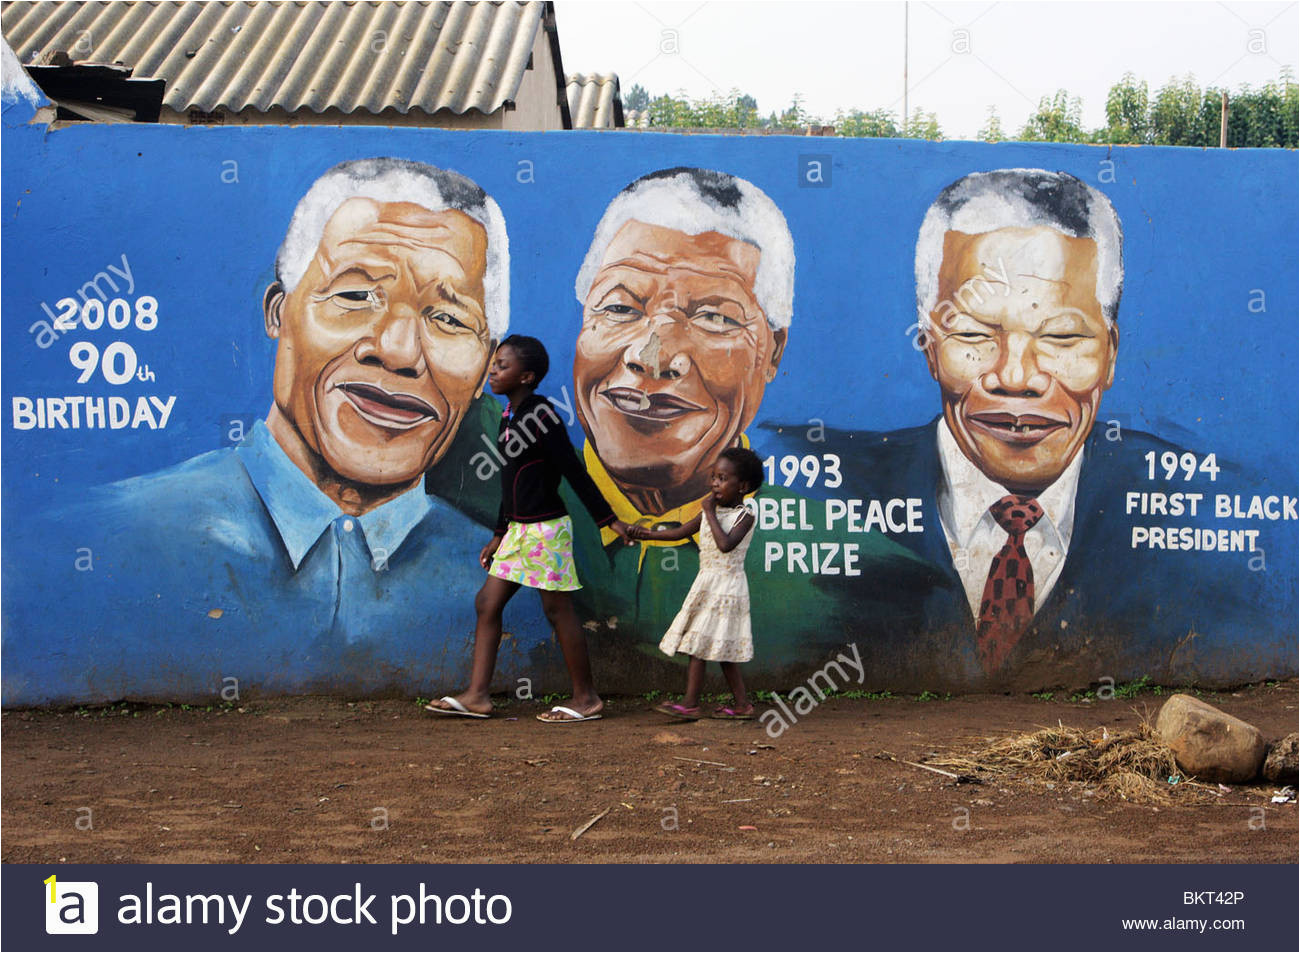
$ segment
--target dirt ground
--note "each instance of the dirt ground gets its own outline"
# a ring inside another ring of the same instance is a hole
[[[609,698],[606,719],[582,725],[546,726],[533,720],[539,704],[499,701],[497,718],[481,722],[433,716],[409,700],[351,702],[322,698],[263,701],[232,711],[124,706],[83,711],[4,711],[0,860],[7,862],[1085,862],[1297,862],[1297,805],[1271,805],[1267,787],[1236,787],[1208,805],[1180,796],[1158,807],[1097,798],[1081,788],[1010,783],[962,784],[879,755],[912,761],[1044,725],[1132,727],[1146,711],[1153,720],[1163,697],[1149,695],[1088,703],[1020,696],[975,696],[941,699],[827,700],[774,740],[755,722],[670,722],[638,698]],[[1270,740],[1297,729],[1297,682],[1292,681],[1205,695],[1206,700],[1257,725]],[[570,834],[606,808],[609,812],[574,841]]]

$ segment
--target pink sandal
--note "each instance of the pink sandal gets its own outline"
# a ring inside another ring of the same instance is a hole
[[[743,709],[735,709],[731,707],[721,707],[717,709],[711,714],[711,718],[727,720],[754,720],[754,709],[752,704]]]
[[[690,720],[698,720],[701,716],[701,711],[699,707],[690,708],[678,703],[671,703],[665,702],[654,706],[653,711],[676,718]]]

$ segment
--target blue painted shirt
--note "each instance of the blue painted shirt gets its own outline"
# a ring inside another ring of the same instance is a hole
[[[473,599],[484,578],[477,555],[491,533],[419,485],[359,517],[344,514],[287,456],[260,421],[240,446],[203,454],[170,468],[92,491],[83,502],[54,512],[16,545],[31,559],[6,559],[5,589],[20,585],[38,590],[10,603],[19,607],[5,616],[4,703],[46,703],[69,699],[215,697],[235,679],[243,691],[419,692],[456,684],[467,674],[475,622]],[[525,643],[531,630],[516,633]]]

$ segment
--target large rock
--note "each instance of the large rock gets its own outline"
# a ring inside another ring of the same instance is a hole
[[[1295,732],[1273,743],[1269,750],[1263,766],[1262,773],[1267,780],[1281,784],[1296,784],[1298,780],[1298,736]]]
[[[1178,766],[1187,774],[1203,781],[1238,783],[1251,781],[1257,776],[1268,749],[1259,729],[1196,698],[1183,694],[1175,694],[1168,699],[1159,712],[1156,725],[1157,732],[1173,751]]]

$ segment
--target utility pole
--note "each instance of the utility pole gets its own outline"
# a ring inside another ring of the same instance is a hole
[[[903,75],[903,87],[902,131],[905,136],[909,116],[908,105],[908,53],[909,44],[908,40],[909,18],[909,3],[904,0],[904,52]]]
[[[1221,116],[1220,139],[1219,144],[1220,148],[1226,148],[1227,144],[1228,103],[1228,95],[1226,90],[1222,91],[1221,108]]]

